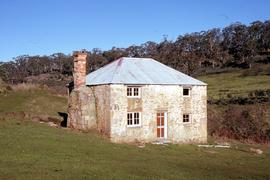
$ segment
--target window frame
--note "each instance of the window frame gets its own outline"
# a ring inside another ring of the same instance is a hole
[[[191,92],[191,88],[184,87],[183,90],[183,97],[190,97]],[[184,90],[187,89],[188,89],[188,95],[184,95]]]
[[[189,113],[184,113],[182,116],[182,122],[183,124],[187,124],[191,123],[192,118],[191,120],[191,114]],[[186,119],[185,116],[188,115],[188,121],[186,122],[183,121]]]
[[[141,87],[137,86],[127,86],[127,92],[126,90],[127,93],[126,94],[128,98],[141,98]],[[138,95],[134,95],[134,91],[135,93],[134,89],[137,88],[138,90]],[[131,95],[128,95],[129,89],[131,89]]]
[[[142,119],[141,116],[141,112],[127,112],[127,117],[126,115],[127,119],[126,123],[127,121],[127,127],[141,127],[141,123]],[[135,120],[135,113],[138,113],[139,116],[138,117],[139,123],[138,124],[134,124]],[[131,119],[128,118],[129,114],[133,115],[131,117]],[[128,124],[129,120],[130,120],[131,120],[132,124]]]

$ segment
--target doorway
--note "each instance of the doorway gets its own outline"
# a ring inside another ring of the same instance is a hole
[[[166,139],[167,137],[167,112],[165,111],[160,111],[158,112],[157,113],[157,138]]]

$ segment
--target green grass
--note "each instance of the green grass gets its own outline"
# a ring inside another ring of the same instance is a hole
[[[269,75],[265,75],[251,76],[241,77],[241,71],[237,71],[237,72],[224,73],[218,74],[213,74],[204,76],[196,77],[199,79],[208,84],[208,97],[213,99],[217,99],[222,97],[226,97],[229,93],[235,96],[247,96],[249,92],[261,89],[261,90],[270,89],[270,77]]]
[[[24,90],[22,91],[11,91],[7,94],[0,94],[0,114],[14,112],[23,112],[36,115],[46,115],[55,117],[59,117],[57,113],[60,112],[66,112],[67,110],[67,98],[65,97],[52,94],[45,90],[34,90],[28,91]]]
[[[92,178],[103,179],[229,179],[233,178],[254,179],[265,179],[270,178],[270,152],[269,148],[258,146],[264,150],[264,155],[256,155],[248,151],[249,145],[237,145],[239,149],[200,148],[195,145],[171,145],[167,146],[153,145],[148,145],[144,148],[139,148],[135,146],[123,144],[115,144],[111,143],[106,139],[92,132],[88,133],[83,133],[62,129],[52,128],[46,125],[24,121],[5,120],[0,122],[0,179],[88,179]]]

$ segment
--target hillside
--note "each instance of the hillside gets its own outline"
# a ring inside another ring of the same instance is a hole
[[[266,73],[259,74],[253,70],[247,70],[233,69],[232,71],[196,77],[208,84],[208,134],[214,136],[218,136],[241,140],[244,142],[252,141],[261,142],[269,142],[270,140],[270,75]]]
[[[233,70],[235,71],[225,73],[217,74],[213,74],[202,76],[196,77],[199,79],[207,83],[208,85],[208,96],[210,99],[214,99],[225,98],[230,94],[232,96],[248,96],[248,94],[255,91],[256,90],[265,90],[270,89],[270,76],[268,75],[245,76],[243,76],[243,74],[244,70]]]
[[[61,121],[62,119],[58,112],[66,112],[67,104],[67,98],[53,93],[46,89],[33,86],[13,87],[12,91],[0,95],[0,179],[86,179],[90,178],[109,179],[176,179],[180,177],[184,179],[266,179],[270,178],[270,150],[269,145],[250,144],[243,144],[238,141],[216,138],[217,133],[211,130],[220,131],[219,127],[227,127],[223,123],[228,122],[241,130],[247,128],[235,123],[239,121],[227,121],[226,116],[233,120],[241,118],[249,118],[241,121],[256,122],[252,117],[239,115],[235,110],[247,110],[251,113],[263,111],[263,115],[259,119],[259,123],[269,114],[270,104],[242,105],[230,105],[226,106],[216,105],[209,105],[208,114],[209,135],[215,135],[215,137],[209,136],[209,143],[224,142],[231,144],[231,148],[204,148],[193,145],[157,145],[147,144],[143,149],[134,145],[122,144],[114,144],[95,132],[84,133],[63,128],[55,128],[43,123],[32,122],[33,117],[51,117]],[[269,76],[263,75],[242,77],[240,72],[230,72],[210,75],[198,77],[208,84],[210,98],[218,98],[229,93],[239,96],[245,96],[251,91],[259,89],[269,89]],[[249,148],[260,149],[264,151],[262,155],[251,152]],[[264,131],[268,129],[264,123]],[[253,122],[252,126],[259,125]],[[236,139],[238,137],[230,136]]]
[[[48,123],[52,126],[60,125],[62,126],[66,126],[67,97],[60,95],[54,93],[54,90],[52,91],[49,89],[42,86],[31,84],[21,84],[10,87],[10,90],[3,94],[0,94],[0,121],[13,120],[38,122]]]

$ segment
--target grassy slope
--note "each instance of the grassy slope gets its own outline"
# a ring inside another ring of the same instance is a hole
[[[107,140],[93,133],[82,133],[74,132],[62,129],[52,128],[42,124],[6,120],[6,122],[0,122],[0,179],[85,179],[97,177],[101,179],[197,179],[208,178],[215,179],[245,178],[254,179],[265,179],[270,178],[270,150],[262,147],[265,153],[262,155],[258,155],[248,152],[248,145],[243,145],[237,146],[241,149],[227,149],[199,148],[194,145],[171,145],[167,146],[149,145],[142,149],[134,146],[128,145],[112,144]]]
[[[208,96],[211,98],[217,99],[221,97],[225,97],[229,93],[233,95],[240,96],[247,96],[249,92],[260,89],[262,90],[266,89],[270,89],[270,76],[264,75],[253,76],[241,77],[241,71],[236,71],[238,72],[223,73],[219,74],[215,74],[198,77],[198,79],[202,80],[208,84]]]
[[[43,90],[37,90],[33,91],[13,91],[7,94],[3,95],[0,94],[0,114],[12,112],[25,112],[30,114],[39,115],[46,115],[56,117],[58,117],[57,113],[60,112],[66,112],[67,108],[67,99],[68,98],[55,95],[52,94],[47,91]]]
[[[7,117],[1,118],[6,112],[17,112],[22,111],[33,114],[43,114],[57,117],[57,112],[64,112],[66,109],[66,98],[53,95],[45,91],[21,91],[17,92],[12,92],[7,95],[0,95],[0,179],[85,179],[97,177],[105,179],[175,179],[200,179],[204,178],[219,179],[244,178],[257,179],[265,179],[270,178],[270,149],[264,146],[257,146],[265,151],[263,155],[256,155],[249,152],[249,145],[237,144],[239,148],[227,149],[199,148],[194,145],[170,145],[165,147],[154,145],[148,145],[142,149],[129,145],[112,144],[107,140],[94,133],[87,134],[61,129],[53,128],[43,124],[34,123],[26,121],[16,121]],[[230,89],[230,82],[235,89],[243,87],[236,84],[241,82],[237,75],[233,73],[202,77],[209,85],[209,94],[214,96],[221,89]],[[247,88],[243,93],[255,88],[260,88],[269,87],[269,77],[250,77],[254,80],[248,80],[247,84]],[[223,76],[229,77],[228,80],[222,80]],[[264,84],[256,83],[264,81]]]
[[[208,91],[207,89],[208,97],[209,99],[213,99],[226,98],[228,93],[234,96],[246,96],[251,92],[257,90],[263,90],[270,89],[270,77],[269,75],[247,76],[245,77],[241,76],[243,70],[237,70],[233,72],[231,72],[218,74],[214,74],[197,77],[199,79],[207,83],[208,85]],[[270,108],[269,104],[262,104],[258,105],[245,105],[246,107],[251,106],[249,107],[256,106],[265,109],[265,115],[266,121],[270,122]],[[227,106],[217,105],[208,105],[208,110],[209,110],[213,113],[217,113],[221,115],[224,110]],[[242,106],[240,105],[234,105],[237,106]]]

